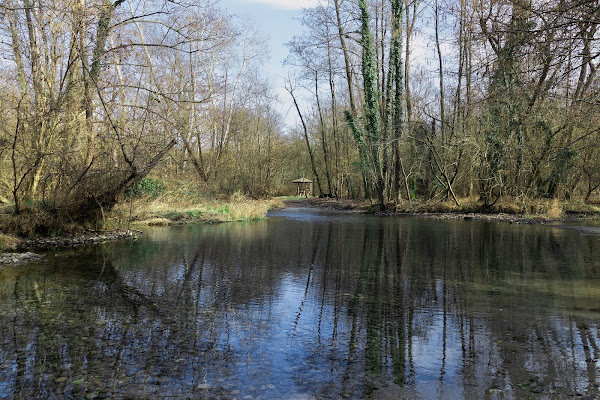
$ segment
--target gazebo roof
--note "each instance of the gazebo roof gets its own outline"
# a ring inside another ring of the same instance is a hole
[[[292,181],[292,183],[312,183],[312,181],[308,179],[304,178],[302,178]]]

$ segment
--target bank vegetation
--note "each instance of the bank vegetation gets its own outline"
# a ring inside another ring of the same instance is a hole
[[[368,199],[381,210],[404,210],[448,204],[451,210],[534,212],[537,206],[596,212],[600,194],[600,43],[600,4],[598,0],[488,0],[484,1],[410,0],[325,0],[301,13],[305,32],[289,42],[287,94],[298,116],[298,125],[289,129],[274,106],[275,84],[261,71],[268,56],[264,36],[252,21],[225,11],[218,2],[115,0],[3,0],[0,4],[1,91],[0,96],[0,231],[24,235],[52,235],[76,229],[111,229],[137,220],[194,219],[212,213],[227,219],[252,218],[262,206],[246,215],[235,207],[255,208],[254,200],[289,194],[295,189],[289,183],[300,176],[313,179],[316,194],[335,198]],[[155,198],[136,197],[136,188],[161,181],[167,189]]]

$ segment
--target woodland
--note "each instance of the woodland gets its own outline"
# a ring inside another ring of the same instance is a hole
[[[493,210],[498,203],[513,204],[518,209],[541,199],[594,204],[600,198],[600,0],[321,0],[319,6],[302,11],[303,33],[290,41],[285,89],[299,122],[287,127],[282,114],[274,105],[277,89],[262,69],[269,53],[259,26],[248,18],[224,11],[218,1],[153,0],[2,0],[0,4],[0,121],[0,203],[3,221],[0,230],[17,231],[14,219],[36,221],[27,233],[47,233],[66,222],[83,225],[97,222],[136,188],[176,186],[210,198],[233,195],[263,198],[293,194],[292,180],[304,176],[314,181],[315,194],[335,198],[370,199],[384,210],[412,202],[444,201],[459,207],[472,200],[482,210]]]

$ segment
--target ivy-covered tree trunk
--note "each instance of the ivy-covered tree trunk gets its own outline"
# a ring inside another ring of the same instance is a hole
[[[403,89],[402,30],[402,0],[391,0],[392,10],[392,32],[384,97],[383,117],[380,117],[380,103],[382,95],[378,86],[377,67],[373,39],[370,27],[370,18],[366,0],[360,0],[358,4],[360,9],[362,58],[362,72],[364,89],[363,122],[362,127],[353,114],[347,112],[346,117],[360,152],[362,169],[371,180],[371,185],[382,210],[385,209],[386,200],[390,198],[399,198],[400,175],[402,170],[399,143],[402,136],[403,126]]]
[[[402,0],[391,0],[392,10],[392,34],[388,76],[388,82],[386,112],[386,134],[393,142],[393,160],[394,164],[393,168],[394,172],[393,185],[394,197],[396,201],[400,201],[400,176],[402,172],[402,163],[400,153],[400,142],[403,132],[403,105],[402,101],[404,92],[403,71],[402,46],[402,17],[403,13],[402,4]]]
[[[361,164],[363,171],[367,171],[366,175],[371,177],[374,191],[382,208],[385,204],[385,180],[382,165],[382,152],[381,127],[379,109],[379,95],[376,61],[372,35],[370,27],[370,18],[366,0],[359,0],[361,24],[362,66],[362,71],[365,97],[364,110],[364,127],[359,125],[351,113],[345,113],[361,155]]]
[[[482,31],[487,37],[498,58],[497,64],[492,76],[489,89],[491,101],[484,125],[486,147],[484,168],[480,173],[480,197],[486,205],[492,204],[509,189],[509,179],[513,178],[513,184],[518,179],[523,160],[524,142],[522,123],[522,115],[526,105],[526,96],[520,89],[521,85],[519,68],[520,62],[519,58],[526,41],[531,7],[530,0],[518,0],[512,4],[512,14],[505,43],[501,46],[499,41],[488,32],[486,26],[482,21]],[[509,149],[514,148],[510,142],[516,141],[516,162],[514,170],[507,163]]]

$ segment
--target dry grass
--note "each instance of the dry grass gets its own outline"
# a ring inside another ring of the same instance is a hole
[[[137,224],[154,225],[167,225],[175,223],[202,222],[225,222],[254,220],[264,218],[268,210],[284,206],[281,200],[254,200],[240,194],[235,194],[229,198],[215,199],[208,198],[198,189],[193,186],[175,182],[167,183],[166,190],[157,197],[148,197],[124,201],[118,204],[110,214],[108,222],[110,227],[122,227],[130,221]]]
[[[474,197],[468,197],[459,199],[460,207],[451,201],[441,201],[437,200],[404,202],[403,204],[397,206],[396,211],[400,212],[419,213],[476,213],[499,214],[520,215],[524,217],[540,218],[544,219],[555,220],[564,218],[568,213],[589,214],[600,214],[600,207],[598,207],[580,202],[562,202],[556,199],[520,199],[506,197],[501,199],[494,205],[486,208],[478,198]]]
[[[168,219],[164,218],[156,217],[158,218],[154,218],[140,222],[142,223],[149,226],[167,226],[172,224],[172,221]]]
[[[563,208],[559,202],[555,199],[549,204],[547,210],[546,208],[545,214],[548,218],[553,219],[558,219],[562,217],[564,213]]]
[[[17,247],[21,240],[13,236],[0,233],[0,252],[7,251],[12,251],[16,250]]]
[[[527,199],[521,201],[519,205],[520,209],[520,214],[533,217],[552,220],[561,219],[565,214],[565,209],[567,206],[567,202],[561,202],[556,199]]]
[[[564,209],[566,213],[594,214],[598,214],[600,217],[600,203],[585,203],[579,200],[575,200],[564,205]]]
[[[396,207],[396,211],[400,212],[417,213],[454,213],[475,212],[481,209],[482,204],[474,197],[459,198],[459,206],[454,201],[450,200],[442,201],[438,200],[422,201],[412,201],[408,202],[406,201]]]

